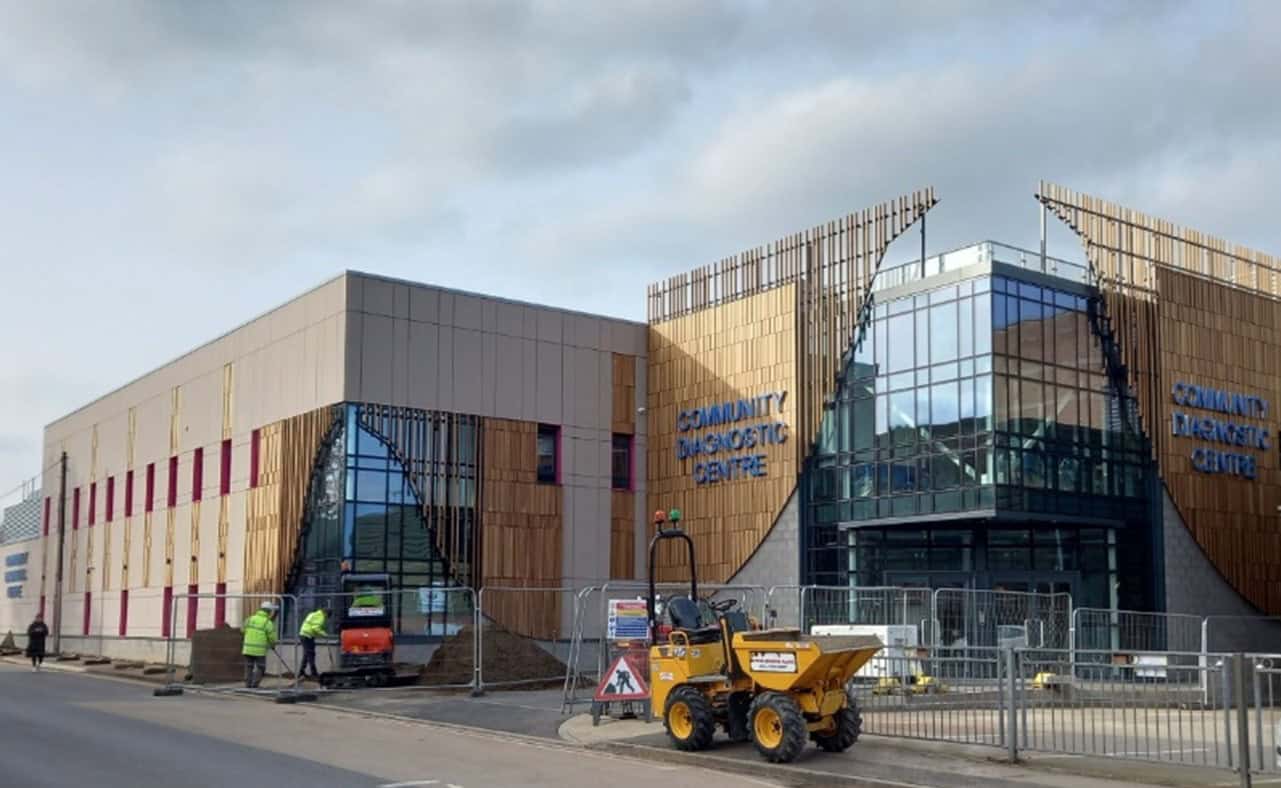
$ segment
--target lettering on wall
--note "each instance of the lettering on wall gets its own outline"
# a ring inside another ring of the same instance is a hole
[[[1234,418],[1267,419],[1270,410],[1268,401],[1259,397],[1220,389],[1190,384],[1181,381],[1174,384],[1172,396],[1176,405],[1223,415],[1202,415],[1177,410],[1172,412],[1171,427],[1173,435],[1200,441],[1211,445],[1196,447],[1191,456],[1193,468],[1204,473],[1221,473],[1254,480],[1257,475],[1257,456],[1231,450],[1238,448],[1267,451],[1271,449],[1271,437],[1267,429],[1238,421]]]
[[[695,459],[691,474],[697,485],[762,477],[768,475],[765,447],[785,444],[788,438],[788,426],[780,417],[787,395],[786,391],[766,393],[752,398],[733,400],[679,412],[677,418],[677,460]]]
[[[27,581],[27,571],[24,567],[20,569],[6,569],[4,579],[6,584],[19,584],[6,586],[6,597],[10,599],[22,598],[23,585],[19,585]],[[6,556],[4,564],[6,568],[13,567],[23,567],[28,563],[29,553],[23,552]]]

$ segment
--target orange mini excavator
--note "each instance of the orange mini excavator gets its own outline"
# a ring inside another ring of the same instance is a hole
[[[391,682],[395,675],[393,658],[394,648],[389,576],[385,574],[344,574],[341,579],[342,596],[338,598],[340,607],[336,612],[341,646],[341,653],[336,668],[321,675],[321,685],[327,687],[384,686]]]

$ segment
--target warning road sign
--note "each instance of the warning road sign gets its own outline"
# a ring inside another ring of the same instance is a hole
[[[648,686],[636,664],[626,655],[621,655],[614,660],[602,678],[593,698],[595,702],[610,702],[648,699],[649,695]]]

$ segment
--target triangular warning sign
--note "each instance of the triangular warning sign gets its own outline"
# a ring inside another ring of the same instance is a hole
[[[594,700],[600,702],[644,700],[649,698],[648,686],[640,671],[628,656],[623,655],[616,658],[608,668],[595,692]]]

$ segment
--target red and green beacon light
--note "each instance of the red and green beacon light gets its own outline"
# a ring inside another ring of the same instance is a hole
[[[679,530],[679,524],[682,518],[680,510],[676,508],[672,508],[668,513],[661,510],[656,510],[653,516],[656,529],[660,532],[664,531],[664,524],[670,523],[672,530]]]

